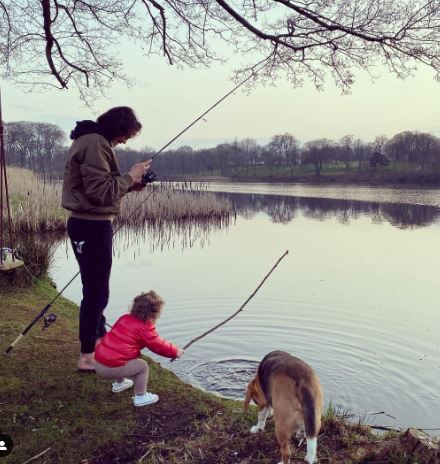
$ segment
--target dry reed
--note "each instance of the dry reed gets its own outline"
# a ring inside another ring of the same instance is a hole
[[[139,226],[151,221],[155,222],[215,220],[228,218],[232,211],[230,201],[215,194],[200,190],[195,192],[186,190],[185,186],[177,188],[165,185],[159,188],[155,186],[148,186],[144,191],[130,194],[123,198],[121,212],[117,220],[119,224],[123,222],[130,226]],[[55,183],[47,181],[28,170],[19,168],[8,167],[8,180],[13,228],[15,232],[48,231],[65,230],[68,216],[68,212],[61,207],[61,199],[62,183]]]
[[[142,192],[124,197],[122,204],[121,213],[117,220],[132,225],[142,224],[147,221],[203,220],[221,219],[229,216],[232,211],[231,205],[228,199],[219,196],[214,193],[202,191],[189,191],[184,187],[159,188],[155,186],[149,188]]]
[[[26,232],[35,231],[47,231],[64,229],[67,216],[60,203],[61,193],[61,184],[55,184],[43,180],[30,171],[25,169],[9,167],[7,173],[12,221],[14,231],[22,231]]]

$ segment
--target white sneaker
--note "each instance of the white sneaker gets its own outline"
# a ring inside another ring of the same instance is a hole
[[[135,395],[133,398],[133,403],[135,407],[139,407],[149,405],[156,403],[159,399],[158,395],[152,393],[146,392],[145,394],[141,395]]]
[[[123,391],[132,387],[134,383],[133,380],[125,378],[122,382],[116,382],[116,381],[112,383],[112,392],[114,393],[118,393]]]

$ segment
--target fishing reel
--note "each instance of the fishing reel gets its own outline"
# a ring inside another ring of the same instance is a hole
[[[57,317],[56,314],[52,313],[45,317],[44,316],[43,322],[43,326],[42,331],[43,331],[56,321]]]
[[[151,183],[157,180],[158,177],[157,176],[151,169],[142,176],[141,183],[144,187],[145,186],[149,183]]]

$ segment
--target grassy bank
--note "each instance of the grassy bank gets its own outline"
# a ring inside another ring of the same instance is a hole
[[[80,374],[75,371],[78,351],[77,332],[78,307],[64,299],[58,299],[52,310],[59,316],[57,322],[42,333],[40,323],[19,343],[11,356],[2,358],[0,382],[0,429],[11,436],[15,444],[14,451],[1,462],[23,464],[33,457],[46,450],[44,454],[30,462],[37,463],[176,463],[270,464],[279,461],[279,450],[274,434],[273,420],[268,422],[268,431],[257,436],[248,433],[256,418],[255,407],[249,414],[241,414],[241,403],[216,397],[196,389],[178,380],[176,376],[152,361],[149,388],[160,395],[160,402],[152,406],[137,410],[131,405],[131,393],[111,394],[109,382],[90,374]],[[404,451],[388,451],[384,457],[379,452],[382,446],[397,442],[399,438],[379,438],[363,425],[349,425],[330,410],[325,420],[319,445],[320,462],[348,464],[358,462],[404,463],[425,462],[415,460]],[[47,282],[36,288],[19,289],[8,287],[0,288],[2,322],[0,326],[0,343],[3,350],[54,294],[55,289]],[[296,452],[296,457],[303,459],[304,446]]]

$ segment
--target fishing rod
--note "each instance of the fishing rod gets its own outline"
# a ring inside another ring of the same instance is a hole
[[[49,314],[46,318],[45,315],[54,303],[62,294],[71,283],[81,274],[79,270],[71,279],[34,318],[8,347],[4,352],[6,355],[11,353],[13,349],[17,344],[41,318],[44,318],[44,323],[43,330],[47,328],[56,321],[56,314]],[[152,161],[170,145],[217,106],[237,90],[254,77],[265,67],[265,63],[257,69],[253,68],[251,74],[239,83],[222,97],[202,114],[193,121],[154,154],[151,158]],[[154,188],[133,210],[129,216],[119,225],[113,233],[113,237],[118,232],[151,196],[154,192]],[[142,186],[154,182],[157,178],[156,174],[149,170],[142,178]],[[162,181],[164,181],[170,176],[173,170],[168,175],[164,177]]]

